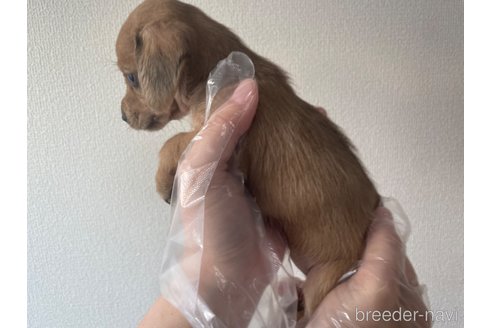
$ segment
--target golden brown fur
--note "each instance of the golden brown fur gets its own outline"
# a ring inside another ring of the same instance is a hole
[[[153,130],[161,128],[169,121],[191,113],[194,122],[193,131],[176,135],[165,143],[160,154],[160,165],[156,177],[157,189],[166,200],[170,197],[175,169],[180,155],[190,140],[203,124],[206,78],[219,60],[228,56],[231,51],[245,52],[254,62],[259,90],[259,104],[255,119],[245,139],[240,155],[240,164],[250,190],[256,199],[266,221],[281,228],[285,234],[294,261],[308,276],[303,288],[306,315],[311,315],[322,299],[334,286],[340,277],[354,265],[360,257],[366,231],[379,200],[378,194],[354,152],[353,147],[337,126],[315,108],[298,97],[292,89],[284,72],[274,64],[247,48],[237,36],[193,6],[170,0],[146,0],[132,13],[121,29],[116,46],[119,66],[124,73],[138,75],[139,85],[132,86],[127,79],[127,93],[122,102],[122,112],[132,128]]]

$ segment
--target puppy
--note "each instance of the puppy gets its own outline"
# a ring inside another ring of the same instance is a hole
[[[337,283],[341,277],[357,263],[364,245],[365,235],[380,197],[357,157],[353,146],[337,126],[313,106],[298,97],[288,82],[286,74],[276,65],[252,51],[226,27],[215,21],[193,6],[172,0],[146,0],[131,13],[121,29],[116,44],[118,63],[126,81],[127,91],[121,105],[122,118],[134,129],[159,130],[170,121],[188,115],[192,115],[193,131],[174,136],[164,144],[160,153],[160,163],[156,176],[157,190],[165,200],[169,200],[178,159],[190,141],[203,125],[205,104],[205,88],[208,75],[218,62],[234,51],[240,51],[248,55],[254,63],[259,91],[259,103],[254,121],[244,140],[239,155],[240,167],[249,190],[253,194],[267,224],[275,225],[283,232],[290,248],[293,261],[307,275],[303,290],[305,310],[304,315],[309,317],[327,294]]]

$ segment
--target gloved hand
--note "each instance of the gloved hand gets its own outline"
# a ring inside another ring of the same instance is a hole
[[[408,232],[408,226],[398,218],[393,219],[392,212],[395,216],[404,215],[395,200],[385,199],[384,204],[387,208],[381,207],[376,210],[376,215],[368,233],[366,249],[356,273],[331,291],[316,310],[307,327],[332,327],[341,328],[392,327],[430,327],[432,318],[423,301],[423,288],[419,283],[413,267],[405,253],[405,245],[394,228],[399,226],[403,232]]]
[[[173,223],[165,254],[161,284],[162,295],[178,309],[194,327],[245,327],[249,325],[255,327],[293,327],[296,313],[296,292],[294,283],[285,270],[285,243],[278,233],[263,226],[259,210],[247,193],[241,179],[231,161],[238,141],[248,128],[254,116],[258,99],[258,92],[255,82],[249,79],[242,82],[231,97],[212,115],[205,126],[193,140],[181,159],[177,170],[172,202]],[[329,293],[308,323],[299,323],[311,327],[430,327],[430,315],[425,321],[426,309],[416,275],[405,253],[404,243],[395,231],[395,221],[388,210],[382,207],[377,210],[375,219],[368,234],[366,249],[357,272]],[[271,288],[270,298],[258,305],[267,288]],[[386,201],[386,206],[396,213],[390,204]],[[265,309],[268,314],[260,312]]]
[[[258,208],[245,189],[243,182],[232,162],[234,151],[239,139],[249,127],[254,117],[258,100],[258,92],[255,80],[248,79],[241,82],[230,98],[214,112],[204,127],[191,142],[181,159],[177,169],[172,199],[173,225],[171,229],[171,237],[166,247],[164,267],[161,282],[162,295],[183,313],[191,324],[208,327],[245,327],[254,316],[260,326],[271,326],[265,319],[278,323],[286,320],[285,309],[290,306],[294,320],[296,295],[294,282],[286,276],[282,280],[283,269],[281,265],[284,257],[285,243],[278,233],[270,229],[265,229]],[[257,305],[267,286],[272,288],[273,294],[268,305],[268,319],[259,312]]]

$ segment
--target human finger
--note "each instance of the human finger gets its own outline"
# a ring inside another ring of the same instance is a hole
[[[240,137],[244,134],[251,124],[255,114],[258,100],[258,91],[256,82],[251,79],[246,79],[239,84],[230,98],[219,108],[213,113],[204,127],[196,136],[186,154],[185,159],[188,165],[194,168],[215,162],[224,163],[228,162]]]
[[[360,266],[356,275],[353,277],[356,282],[370,288],[369,290],[377,290],[382,287],[395,280],[395,278],[399,279],[401,274],[406,257],[404,255],[404,246],[395,229],[391,214],[387,209],[380,207],[376,211],[374,220],[368,232],[366,248],[364,252]]]

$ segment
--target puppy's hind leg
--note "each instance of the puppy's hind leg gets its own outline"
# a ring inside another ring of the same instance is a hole
[[[339,280],[355,263],[353,260],[350,260],[340,260],[317,264],[310,269],[307,275],[303,286],[304,306],[304,314],[307,318],[311,317],[316,309],[325,297],[337,284]]]
[[[156,189],[163,199],[168,203],[170,203],[174,179],[179,159],[186,148],[197,132],[195,130],[190,132],[186,132],[180,133],[174,136],[167,141],[166,142],[161,149],[159,155],[159,166],[155,177],[156,183]]]

